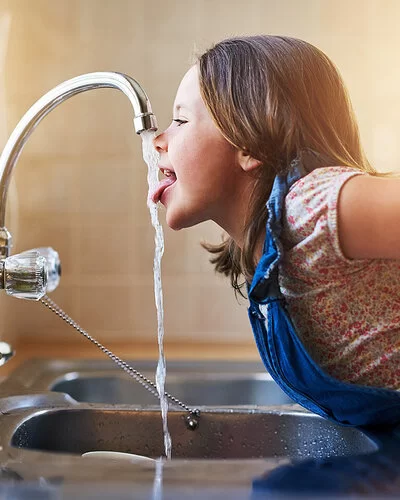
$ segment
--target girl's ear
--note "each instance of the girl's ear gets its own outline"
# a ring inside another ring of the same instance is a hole
[[[259,167],[262,163],[261,161],[257,160],[251,156],[247,152],[242,150],[238,150],[238,160],[241,167],[244,171],[249,172],[253,171],[254,170]]]

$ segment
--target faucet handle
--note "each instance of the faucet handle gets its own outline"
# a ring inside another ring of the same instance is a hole
[[[4,365],[10,358],[14,356],[15,352],[11,345],[3,341],[0,341],[0,366]]]
[[[38,253],[46,259],[47,263],[48,272],[47,277],[47,293],[51,292],[56,289],[59,284],[61,273],[61,264],[58,252],[50,247],[40,247],[32,250],[39,252]]]
[[[36,250],[30,250],[8,257],[1,262],[2,266],[1,272],[3,283],[2,284],[7,294],[18,298],[38,300],[46,293],[48,270],[47,259]]]

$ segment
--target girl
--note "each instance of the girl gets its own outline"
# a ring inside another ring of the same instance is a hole
[[[392,423],[400,419],[400,297],[400,218],[400,179],[378,175],[368,162],[361,147],[358,129],[348,95],[337,69],[324,53],[308,43],[294,38],[273,36],[252,36],[222,41],[202,55],[184,77],[177,92],[171,126],[155,138],[154,144],[160,155],[159,167],[165,176],[151,198],[165,206],[167,225],[176,230],[213,219],[230,236],[218,246],[206,245],[217,271],[229,276],[235,290],[241,292],[241,276],[248,289],[250,319],[261,356],[268,370],[277,382],[295,401],[325,417],[349,425]]]

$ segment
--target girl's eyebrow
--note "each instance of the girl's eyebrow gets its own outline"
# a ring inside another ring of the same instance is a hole
[[[180,104],[175,105],[173,110],[174,112],[178,112],[182,110],[183,110],[187,111],[191,109],[183,103],[184,104]]]
[[[187,113],[191,113],[189,106],[188,108],[184,103],[180,104],[181,103],[177,104],[173,107],[173,113],[172,111],[173,116],[178,116],[181,112],[185,114],[185,117]]]

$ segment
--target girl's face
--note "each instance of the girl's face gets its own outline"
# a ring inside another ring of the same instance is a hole
[[[154,202],[160,201],[166,208],[166,221],[171,228],[176,230],[194,225],[207,220],[213,220],[231,234],[235,227],[241,225],[239,210],[242,204],[247,203],[243,191],[246,174],[239,162],[239,151],[227,141],[216,127],[201,97],[199,84],[197,67],[193,66],[185,75],[178,89],[174,105],[172,124],[155,138],[154,144],[160,155],[159,167],[166,177],[151,196]]]

